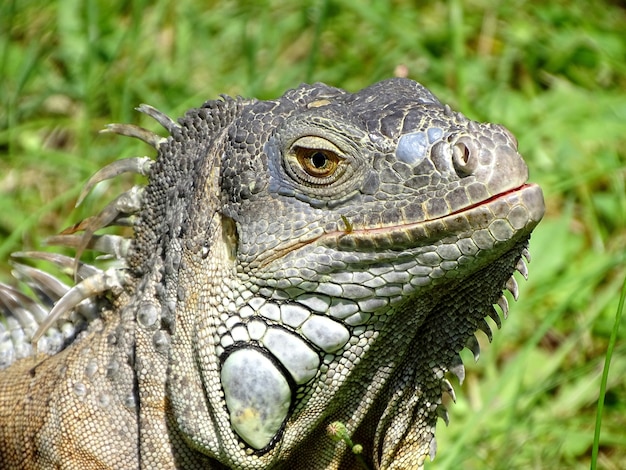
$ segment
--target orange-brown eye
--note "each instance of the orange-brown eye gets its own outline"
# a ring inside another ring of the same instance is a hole
[[[331,151],[323,149],[316,149],[297,147],[295,149],[296,156],[303,170],[309,175],[316,178],[326,178],[333,175],[339,165],[340,157]]]
[[[323,188],[340,182],[350,168],[350,159],[336,144],[325,138],[314,135],[304,135],[294,140],[284,155],[285,169],[290,177],[309,188]]]

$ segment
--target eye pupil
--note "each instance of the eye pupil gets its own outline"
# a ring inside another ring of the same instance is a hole
[[[310,156],[310,160],[312,164],[315,168],[320,169],[325,167],[328,161],[326,155],[321,152],[316,152]]]

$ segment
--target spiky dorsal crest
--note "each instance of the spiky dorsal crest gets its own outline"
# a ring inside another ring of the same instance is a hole
[[[99,214],[85,219],[46,241],[48,245],[73,248],[76,254],[74,258],[55,253],[33,251],[12,253],[13,275],[17,281],[26,285],[32,294],[28,296],[12,285],[0,283],[0,317],[5,318],[0,323],[0,369],[6,368],[19,359],[41,353],[52,355],[62,350],[93,322],[100,317],[101,310],[111,306],[111,300],[117,296],[128,282],[127,259],[132,239],[118,235],[96,234],[101,229],[111,226],[136,226],[138,213],[142,210],[143,186],[134,186],[110,202]],[[96,172],[86,183],[77,201],[77,207],[98,183],[128,173],[148,176],[154,163],[152,159],[144,156],[117,160]],[[103,131],[137,138],[149,144],[157,150],[167,138],[140,127],[128,124],[111,124]],[[140,105],[137,110],[153,118],[172,135],[178,132],[179,125],[163,113],[148,105]],[[107,270],[80,261],[82,253],[87,249],[99,252],[99,259],[106,259],[113,262]],[[50,264],[61,273],[74,279],[69,283],[45,271],[28,265],[28,261],[43,261]]]

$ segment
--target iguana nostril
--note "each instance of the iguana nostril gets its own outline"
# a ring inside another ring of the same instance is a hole
[[[452,161],[455,170],[460,177],[470,176],[475,170],[477,166],[478,156],[478,151],[473,143],[464,139],[456,142],[452,148]]]

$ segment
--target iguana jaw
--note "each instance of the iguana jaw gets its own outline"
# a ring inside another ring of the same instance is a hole
[[[317,240],[328,245],[334,245],[341,250],[366,251],[391,249],[392,250],[401,250],[426,243],[432,243],[451,235],[460,236],[468,231],[489,230],[496,242],[502,242],[530,232],[539,222],[543,216],[545,209],[541,188],[534,184],[525,184],[521,187],[497,195],[484,201],[456,211],[444,216],[429,220],[385,227],[365,228],[352,227],[350,231],[326,233]]]
[[[342,231],[334,231],[325,233],[307,240],[299,240],[260,255],[254,264],[261,268],[291,253],[316,243],[342,251],[368,252],[388,250],[398,251],[434,243],[451,235],[461,238],[467,233],[477,233],[483,229],[493,240],[494,244],[517,239],[531,232],[543,217],[545,207],[541,188],[535,184],[525,184],[518,188],[506,191],[481,202],[431,220],[380,227],[366,228],[351,226]]]

